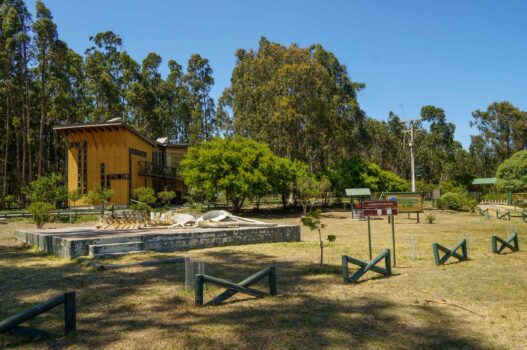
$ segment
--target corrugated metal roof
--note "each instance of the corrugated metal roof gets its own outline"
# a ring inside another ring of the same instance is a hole
[[[475,185],[489,185],[496,184],[496,178],[477,178],[473,180],[472,184]]]
[[[369,188],[357,188],[355,189],[345,189],[346,195],[349,196],[371,196],[371,192]]]
[[[95,128],[93,129],[101,128],[122,127],[134,134],[153,146],[159,146],[179,148],[186,148],[189,146],[186,144],[174,144],[170,143],[166,144],[162,144],[147,137],[140,133],[136,129],[122,121],[115,120],[119,118],[115,118],[111,120],[106,122],[97,122],[59,126],[52,128],[58,132],[68,132],[72,130],[86,129]]]

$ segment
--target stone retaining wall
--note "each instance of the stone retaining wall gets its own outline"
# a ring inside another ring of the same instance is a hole
[[[258,243],[287,242],[300,241],[300,227],[296,225],[281,225],[272,227],[237,228],[213,229],[198,229],[130,230],[123,231],[117,230],[107,231],[97,230],[90,228],[76,228],[69,231],[64,229],[60,230],[17,230],[16,235],[18,240],[36,247],[41,250],[69,259],[81,256],[88,255],[89,245],[135,242],[143,242],[145,251],[175,251],[231,245],[237,245]]]

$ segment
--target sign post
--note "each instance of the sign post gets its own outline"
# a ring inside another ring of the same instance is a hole
[[[362,203],[363,213],[367,218],[368,226],[368,239],[369,259],[372,259],[371,232],[370,216],[388,216],[391,223],[392,237],[393,262],[393,266],[396,267],[395,250],[395,235],[394,216],[398,214],[398,202],[395,200],[369,200]]]
[[[396,267],[396,258],[395,239],[395,235],[394,220],[394,216],[392,213],[391,218],[391,224],[392,242],[393,260],[393,266]]]
[[[369,253],[369,258],[371,261],[372,257],[372,253],[371,236],[371,231],[370,220],[370,216],[367,216],[368,235],[368,239]]]

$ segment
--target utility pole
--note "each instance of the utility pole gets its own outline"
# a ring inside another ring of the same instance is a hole
[[[411,170],[411,184],[412,192],[416,192],[415,170],[415,166],[414,145],[414,137],[415,131],[420,131],[423,129],[416,129],[414,128],[414,124],[420,121],[420,119],[413,119],[415,120],[404,121],[404,123],[408,123],[409,124],[409,128],[405,130],[404,129],[404,133],[409,133],[410,135],[409,148],[410,148]]]

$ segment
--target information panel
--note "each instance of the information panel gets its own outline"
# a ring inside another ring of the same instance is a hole
[[[385,200],[393,200],[397,201],[397,208],[399,213],[414,213],[423,212],[423,206],[422,197],[420,192],[395,192],[391,193],[385,193]]]

